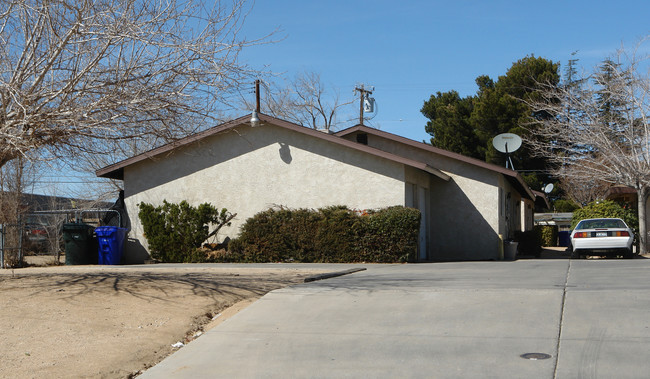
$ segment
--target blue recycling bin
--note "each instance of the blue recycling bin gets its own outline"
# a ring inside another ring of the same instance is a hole
[[[570,231],[561,231],[559,232],[558,233],[558,239],[559,241],[558,246],[562,247],[566,247],[570,246],[571,242],[570,237]]]
[[[103,265],[116,265],[120,264],[127,229],[113,226],[100,226],[95,229],[95,233],[97,237],[98,247],[98,264]]]

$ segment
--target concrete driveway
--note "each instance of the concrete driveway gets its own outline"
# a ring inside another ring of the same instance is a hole
[[[354,377],[515,378],[637,378],[650,376],[650,260],[522,260],[511,262],[477,262],[389,265],[365,265],[366,271],[278,290],[270,293],[237,315],[211,330],[143,374],[143,378],[322,378]]]

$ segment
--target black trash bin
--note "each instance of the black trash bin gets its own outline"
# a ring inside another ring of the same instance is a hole
[[[90,225],[79,223],[68,223],[63,225],[62,229],[65,246],[65,265],[72,265],[97,264],[98,256],[96,240],[93,235],[94,231],[94,227]]]

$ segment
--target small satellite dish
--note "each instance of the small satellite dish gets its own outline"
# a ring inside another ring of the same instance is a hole
[[[513,152],[520,148],[522,144],[522,139],[518,135],[511,133],[504,133],[498,135],[494,137],[492,143],[496,150],[500,152],[508,154]]]
[[[551,182],[543,187],[543,192],[547,194],[548,194],[552,192],[554,188],[554,186]]]

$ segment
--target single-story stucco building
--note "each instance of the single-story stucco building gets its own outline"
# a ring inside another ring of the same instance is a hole
[[[130,242],[124,250],[127,261],[134,262],[142,260],[147,245],[137,213],[137,204],[141,202],[156,204],[186,200],[193,205],[207,202],[238,214],[231,227],[222,229],[221,237],[235,237],[244,221],[259,212],[277,205],[295,208],[316,208],[334,205],[345,205],[354,209],[372,209],[395,205],[401,205],[418,208],[423,214],[418,255],[421,260],[488,260],[502,258],[502,240],[513,238],[516,231],[532,229],[534,205],[538,196],[530,190],[516,171],[467,157],[376,129],[360,125],[332,134],[304,127],[263,114],[258,114],[261,123],[250,124],[251,115],[245,116],[103,168],[97,171],[97,176],[123,180],[126,207],[131,223]]]

